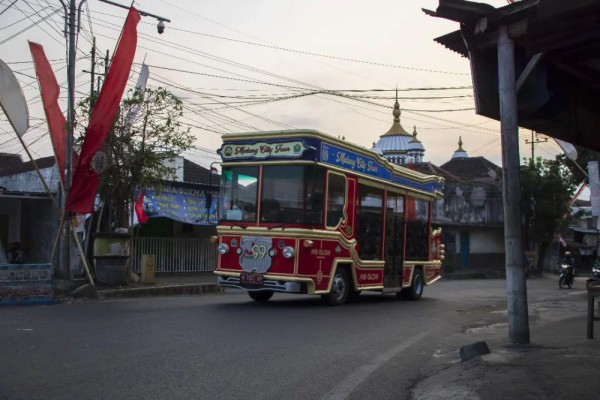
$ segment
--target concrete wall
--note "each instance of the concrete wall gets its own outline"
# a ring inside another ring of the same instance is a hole
[[[504,254],[505,249],[504,246],[504,233],[502,229],[479,229],[481,230],[474,229],[470,229],[470,242],[471,254],[486,253],[499,253]]]

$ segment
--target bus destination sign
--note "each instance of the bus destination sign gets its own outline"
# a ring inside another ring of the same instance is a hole
[[[218,152],[225,161],[240,159],[255,159],[260,160],[270,158],[300,158],[308,148],[302,141],[292,141],[290,142],[260,142],[248,144],[225,144]]]

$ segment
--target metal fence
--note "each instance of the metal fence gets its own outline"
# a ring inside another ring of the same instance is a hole
[[[186,238],[163,238],[137,237],[131,239],[130,260],[133,271],[140,272],[141,258],[143,254],[156,255],[156,272],[213,272],[216,265],[216,248],[214,244],[210,243],[210,239]]]

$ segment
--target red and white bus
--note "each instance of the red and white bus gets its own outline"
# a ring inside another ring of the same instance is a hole
[[[225,134],[220,152],[223,161],[217,234],[213,239],[219,245],[216,271],[219,286],[247,290],[252,300],[267,302],[275,292],[320,295],[330,304],[339,305],[363,291],[378,291],[416,300],[422,296],[424,287],[438,280],[444,251],[441,242],[441,229],[432,229],[431,220],[432,201],[442,197],[443,179],[437,176],[423,174],[388,162],[371,151],[314,130],[283,131]]]

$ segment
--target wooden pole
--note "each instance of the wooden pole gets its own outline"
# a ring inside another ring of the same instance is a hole
[[[92,286],[95,286],[95,284],[91,274],[87,258],[82,247],[76,232],[73,230],[71,230],[72,235],[74,240],[75,241],[81,256],[81,258],[83,262],[85,271],[89,281]]]
[[[508,31],[506,26],[501,26],[499,32],[497,45],[498,67],[499,97],[500,108],[503,174],[504,227],[506,271],[509,341],[514,344],[530,343],[528,316],[527,295],[523,259],[523,248],[521,228],[521,216],[520,167],[518,133],[518,119],[516,90],[514,44],[513,40],[508,37]]]
[[[61,214],[59,226],[54,242],[50,259],[50,262],[53,263],[53,262],[60,236],[61,235],[64,222],[64,214]]]

